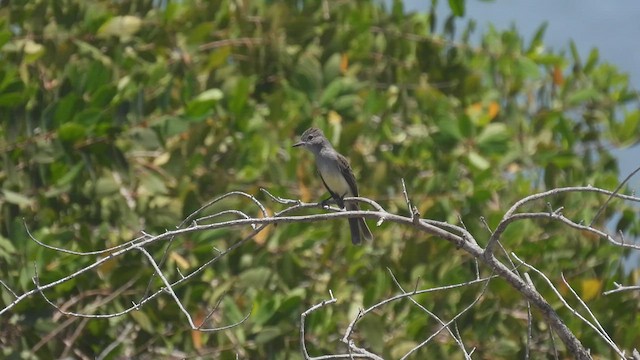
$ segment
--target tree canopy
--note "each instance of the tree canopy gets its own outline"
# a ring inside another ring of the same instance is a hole
[[[478,44],[470,42],[475,23],[460,21],[464,2],[450,1],[452,14],[406,12],[400,0],[387,5],[374,1],[235,1],[67,0],[10,2],[0,8],[0,145],[2,157],[0,207],[0,280],[19,294],[32,289],[35,270],[41,283],[57,280],[96,260],[96,256],[61,255],[34,242],[28,235],[49,245],[85,252],[121,244],[144,233],[157,234],[174,227],[207,201],[236,189],[256,196],[274,212],[282,207],[258,190],[263,187],[276,196],[314,202],[326,197],[310,155],[290,149],[301,133],[311,125],[322,128],[337,150],[350,159],[362,196],[373,199],[393,213],[409,215],[401,181],[421,217],[465,226],[484,246],[512,204],[529,195],[554,188],[589,185],[613,191],[620,184],[618,165],[610,149],[638,143],[640,112],[637,92],[629,86],[627,75],[599,59],[597,48],[582,59],[573,45],[556,53],[544,47],[545,25],[533,35],[489,29]],[[6,358],[123,358],[186,357],[300,359],[300,314],[332,293],[339,302],[307,316],[307,350],[313,354],[338,353],[340,334],[360,310],[399,292],[389,271],[405,288],[435,287],[493,274],[450,243],[397,224],[369,224],[376,240],[358,248],[351,245],[345,218],[331,221],[272,225],[175,290],[194,319],[223,325],[250,318],[232,329],[210,333],[189,330],[175,304],[164,296],[125,316],[100,319],[65,317],[37,295],[0,316],[0,350]],[[601,294],[618,283],[636,284],[640,271],[623,267],[629,251],[592,234],[545,219],[514,222],[505,231],[501,244],[508,252],[496,254],[505,262],[511,252],[544,272],[564,296],[571,294],[560,278],[565,277],[617,344],[628,351],[640,340],[638,293]],[[456,321],[456,330],[477,358],[506,359],[550,356],[566,351],[536,311],[504,281],[492,280],[475,306]],[[106,262],[90,275],[83,275],[45,292],[48,299],[69,312],[114,313],[139,301],[153,272],[143,256],[134,253]],[[395,303],[361,320],[355,335],[370,352],[397,359],[423,341],[439,325],[409,300]],[[528,211],[553,211],[562,206],[564,216],[616,233],[632,244],[640,230],[637,207],[620,200],[594,193],[564,193],[526,205]],[[250,234],[251,227],[193,232],[176,239],[166,258],[166,274],[178,278]],[[530,273],[537,288],[591,353],[607,358],[614,355],[609,346],[561,304],[542,278]],[[444,291],[413,296],[414,300],[443,318],[452,318],[477,298],[481,283]],[[456,343],[444,333],[414,353],[413,358],[463,358]],[[231,208],[257,214],[250,200],[231,197],[209,211]],[[16,299],[6,287],[0,287],[0,303],[5,307]],[[152,249],[156,257],[163,255],[163,242]],[[212,318],[204,318],[217,303]]]

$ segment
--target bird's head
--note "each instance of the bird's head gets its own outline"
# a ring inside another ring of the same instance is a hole
[[[321,130],[317,128],[308,128],[302,135],[300,141],[294,144],[293,147],[297,147],[302,146],[307,149],[313,152],[319,151],[327,142],[326,138]]]

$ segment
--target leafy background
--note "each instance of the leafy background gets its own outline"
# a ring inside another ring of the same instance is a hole
[[[588,185],[611,189],[618,185],[618,165],[609,150],[637,143],[640,117],[637,94],[628,84],[628,76],[599,61],[597,49],[581,59],[573,46],[556,53],[544,48],[544,26],[534,35],[488,30],[479,45],[468,42],[475,24],[455,21],[464,11],[464,1],[450,1],[451,13],[406,13],[398,0],[387,6],[371,1],[135,1],[20,1],[0,6],[0,117],[1,179],[0,275],[17,293],[31,289],[35,266],[43,283],[60,278],[96,259],[59,255],[30,241],[25,226],[42,242],[88,252],[134,239],[141,230],[156,234],[172,228],[208,200],[235,189],[257,195],[274,211],[281,209],[257,191],[262,186],[275,194],[312,202],[325,196],[314,172],[310,155],[290,148],[301,132],[311,125],[323,128],[338,150],[350,157],[363,195],[375,199],[391,212],[406,213],[399,179],[405,178],[410,195],[424,217],[456,223],[461,219],[482,244],[489,236],[480,216],[493,228],[511,203],[534,192],[561,186]],[[192,332],[168,296],[124,317],[86,320],[61,316],[40,298],[30,299],[0,319],[0,348],[5,358],[97,357],[125,330],[130,334],[107,358],[194,357],[300,359],[299,313],[333,293],[339,302],[307,318],[308,346],[312,355],[343,351],[337,340],[359,309],[397,293],[387,268],[406,286],[428,287],[465,281],[475,277],[475,261],[445,242],[389,223],[374,229],[376,242],[362,247],[350,246],[347,227],[340,223],[282,225],[264,232],[177,291],[189,311],[199,320],[220,300],[212,324],[225,325],[252,313],[248,321],[232,330],[210,334]],[[639,270],[624,271],[626,253],[603,240],[550,222],[523,221],[509,226],[503,245],[543,271],[558,285],[561,271],[591,307],[613,339],[628,350],[640,341],[637,294],[600,295],[614,283],[637,283]],[[510,359],[523,356],[526,343],[526,304],[505,282],[493,281],[481,301],[457,323],[467,348],[476,347],[475,358]],[[108,313],[124,309],[143,295],[151,270],[139,254],[128,255],[46,293],[49,298],[70,311]],[[355,334],[361,345],[388,358],[398,358],[437,329],[438,324],[405,300],[362,320]],[[246,229],[202,232],[178,239],[165,265],[169,277],[194,268],[250,232]],[[477,296],[477,286],[415,297],[419,302],[445,319],[454,316]],[[640,229],[635,208],[615,200],[597,222],[634,240]],[[557,196],[550,206],[565,206],[565,216],[590,221],[605,198],[593,194]],[[549,289],[534,276],[534,281],[592,353],[613,356],[587,327],[560,306]],[[444,335],[418,352],[413,358],[461,358],[458,347]],[[534,311],[532,352],[542,357],[553,353],[547,326]],[[249,202],[233,198],[223,206],[258,213]],[[0,293],[1,304],[10,304],[13,296],[4,288]],[[529,210],[547,209],[547,203],[532,204]]]

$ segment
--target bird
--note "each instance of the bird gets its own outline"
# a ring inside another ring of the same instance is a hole
[[[336,151],[320,129],[312,127],[306,130],[302,135],[299,142],[295,143],[292,147],[299,147],[301,146],[309,151],[314,155],[316,163],[317,171],[325,187],[332,196],[323,202],[324,203],[332,198],[337,203],[340,208],[345,208],[344,197],[358,197],[359,195],[355,177],[347,159],[342,155]],[[355,245],[360,245],[363,239],[369,241],[373,240],[373,236],[369,228],[363,218],[348,218],[352,243]],[[346,206],[346,210],[352,211],[356,211],[360,210],[358,203],[354,202],[349,202]]]

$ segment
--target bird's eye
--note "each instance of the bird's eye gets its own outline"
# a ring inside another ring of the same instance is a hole
[[[312,140],[313,139],[313,135],[309,135],[307,138],[308,140]]]

